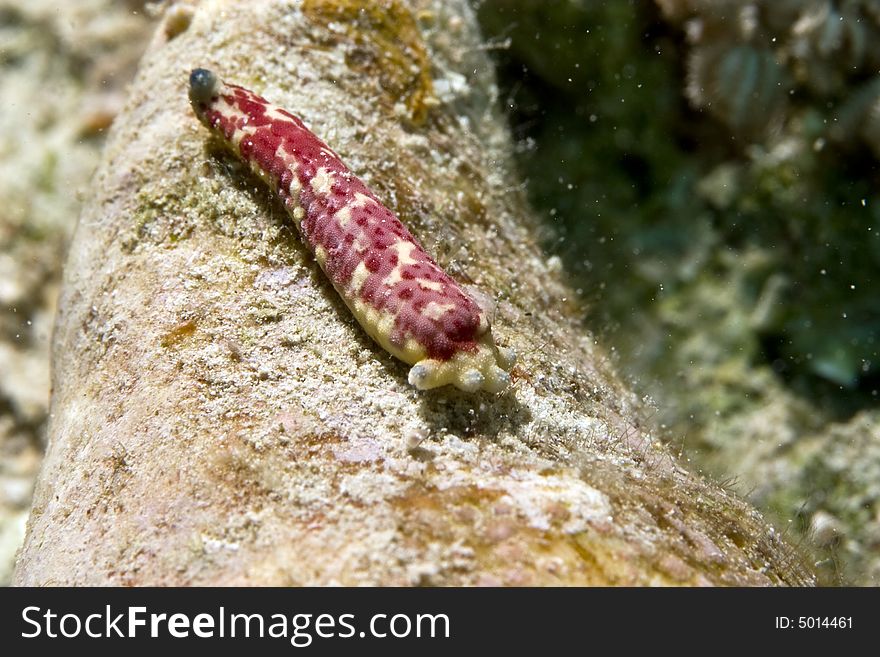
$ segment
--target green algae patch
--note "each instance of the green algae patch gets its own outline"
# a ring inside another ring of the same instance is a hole
[[[435,103],[430,61],[420,35],[415,17],[399,0],[306,0],[302,8],[311,21],[321,25],[321,44],[331,47],[344,44],[349,46],[346,51],[346,63],[351,69],[364,75],[377,77],[391,106],[403,101],[408,111],[410,120],[418,126],[425,122],[430,108]]]

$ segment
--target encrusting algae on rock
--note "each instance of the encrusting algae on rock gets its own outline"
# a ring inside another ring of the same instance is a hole
[[[224,83],[211,71],[196,68],[190,75],[190,100],[197,117],[277,192],[315,258],[363,329],[388,352],[412,366],[408,382],[422,390],[450,384],[469,393],[481,390],[498,393],[510,384],[509,371],[515,362],[513,351],[495,346],[486,311],[434,262],[398,218],[349,170],[336,153],[305,127],[300,119],[240,86]]]

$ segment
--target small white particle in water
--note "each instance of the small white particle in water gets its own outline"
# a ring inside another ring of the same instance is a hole
[[[405,440],[407,449],[412,450],[418,447],[427,437],[427,432],[423,429],[414,429],[408,432],[405,436]]]

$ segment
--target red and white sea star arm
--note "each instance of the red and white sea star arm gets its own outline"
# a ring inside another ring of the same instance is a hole
[[[485,390],[496,393],[508,386],[514,358],[512,351],[496,347],[485,312],[425,251],[392,211],[385,207],[326,144],[305,127],[298,117],[237,85],[223,83],[213,72],[197,68],[190,76],[190,99],[197,117],[274,189],[281,199],[324,272],[365,331],[387,351],[412,366],[408,382],[422,390],[450,384],[467,391]]]

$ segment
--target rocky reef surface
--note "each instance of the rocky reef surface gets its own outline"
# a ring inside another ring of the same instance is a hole
[[[106,131],[124,101],[124,89],[133,74],[153,25],[141,2],[118,2],[111,0],[82,0],[60,3],[47,0],[1,0],[0,5],[0,245],[0,584],[9,582],[15,553],[23,538],[34,482],[44,453],[49,391],[49,346],[62,267],[69,239],[80,211],[82,197],[96,167]]]
[[[636,389],[655,401],[657,423],[698,467],[726,481],[768,513],[813,555],[823,583],[880,584],[877,406],[880,383],[880,311],[876,291],[880,262],[880,197],[877,193],[880,122],[880,11],[876,2],[659,0],[655,3],[566,1],[547,5],[529,0],[485,0],[480,11],[486,37],[502,68],[502,93],[512,126],[520,138],[519,161],[531,198],[554,226],[546,238],[591,306],[585,320],[615,348]]]

